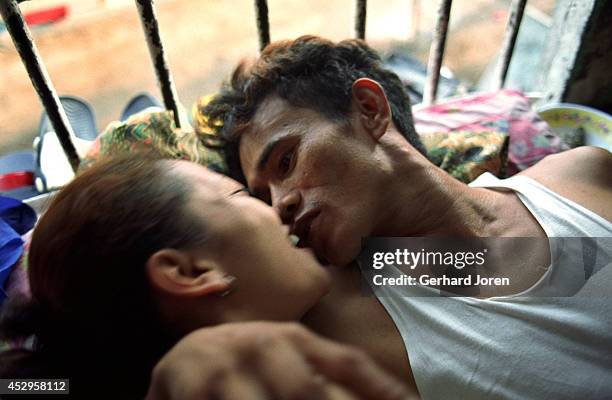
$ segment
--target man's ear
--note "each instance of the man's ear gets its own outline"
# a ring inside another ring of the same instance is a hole
[[[391,121],[392,116],[388,101],[383,89],[379,83],[369,78],[359,78],[352,84],[352,103],[355,110],[359,116],[359,122],[363,127],[367,131],[371,134],[374,140],[378,141],[386,132]]]
[[[221,270],[214,262],[195,258],[192,254],[174,249],[162,249],[151,255],[146,264],[147,274],[152,285],[163,292],[176,296],[203,296],[213,294],[219,294],[229,291],[231,284],[231,280],[227,279]]]

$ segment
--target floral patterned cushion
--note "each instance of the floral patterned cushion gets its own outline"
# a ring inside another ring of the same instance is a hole
[[[169,111],[143,113],[134,115],[124,122],[113,122],[100,134],[84,158],[81,162],[80,170],[86,168],[102,157],[125,152],[131,152],[139,150],[153,149],[164,158],[181,159],[189,160],[209,167],[218,171],[224,171],[226,167],[221,153],[210,146],[204,145],[209,139],[206,133],[199,134],[190,129],[177,129],[173,119],[173,113]]]
[[[507,162],[508,148],[508,136],[502,132],[490,131],[475,132],[469,131],[458,131],[454,132],[440,132],[421,135],[422,139],[431,161],[454,177],[464,182],[469,183],[485,172],[490,172],[499,177],[505,176],[505,170]]]
[[[443,103],[425,108],[415,109],[414,114],[415,128],[421,135],[433,132],[451,132],[460,131],[481,132],[494,131],[506,134],[509,138],[507,175],[509,176],[527,168],[546,156],[569,149],[568,145],[531,109],[527,98],[518,91],[510,90],[503,90],[493,93],[481,93],[465,96],[447,101]]]

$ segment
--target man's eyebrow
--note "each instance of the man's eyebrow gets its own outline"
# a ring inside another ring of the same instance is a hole
[[[256,164],[256,170],[261,173],[265,168],[272,154],[276,147],[284,141],[292,136],[290,133],[278,136],[268,141],[264,147],[263,151],[262,151]]]

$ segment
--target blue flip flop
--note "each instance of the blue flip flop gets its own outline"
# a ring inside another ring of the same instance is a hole
[[[163,110],[163,106],[156,98],[149,94],[144,92],[133,97],[128,103],[121,114],[120,121],[125,121],[131,116],[151,107],[157,107]]]

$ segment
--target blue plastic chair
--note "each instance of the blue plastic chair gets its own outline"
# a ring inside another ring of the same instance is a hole
[[[144,92],[133,97],[128,103],[124,109],[121,114],[120,121],[125,121],[131,116],[151,107],[157,107],[163,109],[162,105],[156,98],[149,94]]]
[[[70,124],[76,137],[90,141],[94,141],[98,135],[97,125],[94,112],[91,106],[84,100],[74,96],[66,95],[60,95],[60,101],[65,111]],[[36,167],[35,176],[41,187],[37,188],[43,193],[48,190],[44,172],[41,168],[40,161],[40,157],[43,145],[43,140],[46,133],[54,130],[46,112],[43,113],[40,120],[38,137],[38,141],[35,146],[36,158]]]

